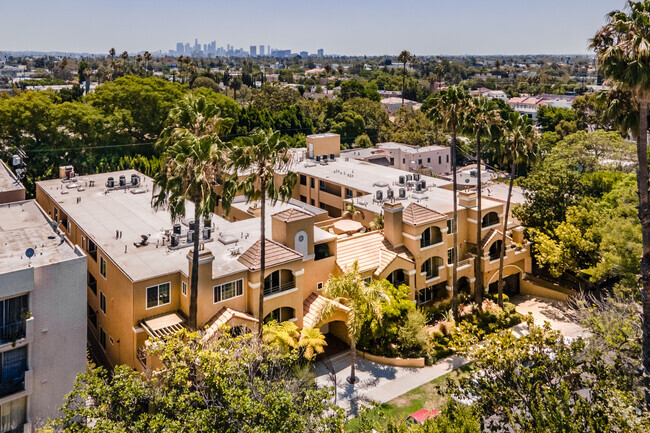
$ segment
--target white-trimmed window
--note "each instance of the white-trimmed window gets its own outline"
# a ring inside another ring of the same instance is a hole
[[[146,292],[147,296],[146,301],[146,308],[148,309],[156,307],[167,304],[171,303],[170,288],[170,283],[166,282],[155,286],[147,287]]]
[[[447,222],[448,234],[453,234],[455,231],[454,220],[452,219],[448,219]]]
[[[185,296],[187,296],[187,283],[184,281],[182,281],[182,294]]]
[[[101,255],[100,257],[100,273],[105,279],[106,277],[106,270],[107,266],[106,261]]]
[[[317,285],[317,290],[322,290],[323,288],[323,282],[318,282]]]
[[[106,316],[107,309],[106,306],[106,298],[104,294],[100,290],[100,308]]]
[[[243,279],[238,280],[234,281],[215,286],[214,287],[214,303],[220,302],[228,299],[243,295]]]

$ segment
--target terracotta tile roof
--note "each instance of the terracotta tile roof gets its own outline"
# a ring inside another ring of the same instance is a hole
[[[314,328],[318,327],[321,312],[330,300],[316,293],[311,293],[309,297],[304,300],[303,307],[303,327],[309,327]],[[338,302],[339,309],[344,312],[349,311],[349,308],[339,303]]]
[[[481,241],[482,248],[484,248],[494,240],[495,238],[502,239],[503,233],[501,230],[495,229],[491,229],[483,237]],[[512,240],[512,238],[506,234],[506,240]],[[505,245],[508,245],[507,241]]]
[[[415,203],[412,203],[404,209],[402,217],[404,223],[409,225],[416,226],[427,224],[438,221],[447,219],[446,215],[440,213]]]
[[[313,217],[313,215],[300,209],[290,208],[291,209],[286,209],[271,216],[283,222],[291,222],[296,221],[307,218]]]
[[[284,263],[303,258],[301,254],[275,241],[266,238],[265,250],[266,260],[266,267],[272,267]],[[261,265],[260,263],[261,255],[261,241],[257,241],[238,258],[238,261],[247,267],[251,270],[259,270]]]
[[[211,339],[218,334],[222,326],[227,324],[232,320],[236,318],[253,323],[258,323],[257,319],[250,315],[227,307],[224,307],[208,321],[207,328],[203,336],[203,340],[206,341]]]
[[[368,233],[339,239],[337,243],[337,265],[344,271],[348,269],[355,261],[358,261],[360,271],[365,272],[369,270],[382,270],[393,260],[397,257],[401,257],[412,262],[411,256],[406,248],[402,247],[395,248],[384,238],[383,233],[377,231]]]

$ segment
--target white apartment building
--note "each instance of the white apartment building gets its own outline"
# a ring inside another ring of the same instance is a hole
[[[434,145],[421,147],[392,142],[378,143],[375,148],[354,149],[341,152],[341,156],[361,160],[402,170],[411,171],[422,169],[429,169],[432,174],[440,174],[449,172],[451,169],[450,154],[450,148],[442,146]]]
[[[34,200],[0,204],[0,244],[4,246],[0,252],[0,433],[31,432],[44,425],[47,420],[56,416],[66,394],[72,390],[77,373],[86,371],[86,258],[83,252],[72,244],[53,227],[51,221]]]

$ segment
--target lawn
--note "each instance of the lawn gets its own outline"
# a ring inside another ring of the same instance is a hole
[[[467,364],[445,375],[441,376],[394,399],[387,403],[378,406],[371,411],[370,418],[375,419],[389,419],[393,418],[404,419],[409,415],[419,410],[424,409],[430,410],[433,409],[440,410],[448,397],[447,391],[447,378],[456,381],[460,378],[469,376],[473,368],[472,364]],[[354,418],[349,420],[345,427],[345,432],[354,432],[358,430],[359,426],[359,418]]]

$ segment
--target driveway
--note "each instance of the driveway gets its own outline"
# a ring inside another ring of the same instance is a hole
[[[590,335],[589,331],[578,324],[570,320],[563,310],[565,304],[560,301],[551,300],[546,298],[535,297],[526,295],[517,295],[510,298],[510,301],[515,305],[518,312],[524,315],[531,313],[536,325],[542,325],[545,321],[549,322],[552,328],[559,331],[566,337],[587,337]]]

